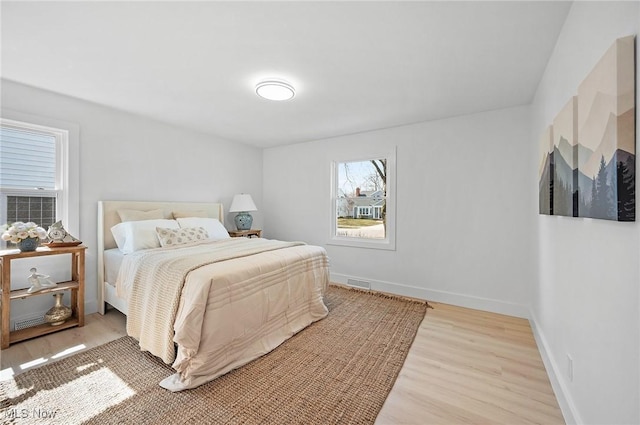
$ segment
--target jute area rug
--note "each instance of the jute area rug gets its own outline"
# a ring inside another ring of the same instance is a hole
[[[330,314],[299,333],[268,354],[211,382],[192,390],[172,393],[159,387],[158,382],[174,372],[171,368],[149,354],[140,352],[133,338],[124,337],[82,353],[16,376],[14,380],[0,384],[1,407],[0,422],[62,424],[90,423],[97,424],[195,424],[368,424],[373,423],[394,383],[425,313],[427,303],[414,302],[366,292],[331,286],[325,298]]]

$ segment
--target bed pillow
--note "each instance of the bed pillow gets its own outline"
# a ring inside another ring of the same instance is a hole
[[[122,209],[117,211],[120,218],[122,222],[133,221],[151,220],[156,219],[160,219],[171,218],[166,216],[163,209],[160,209],[145,211],[126,209]]]
[[[174,220],[162,219],[154,220],[130,221],[117,224],[110,229],[118,247],[124,254],[129,254],[142,249],[157,248],[161,246],[156,233],[156,227],[170,228],[177,229],[181,226]]]
[[[212,218],[189,217],[187,218],[178,218],[176,219],[181,228],[202,227],[208,232],[209,239],[216,240],[228,239],[230,237],[226,229],[218,219]]]
[[[195,210],[193,211],[173,211],[172,214],[174,219],[182,218],[197,217],[204,218],[208,217],[208,215],[206,211],[202,210]]]
[[[204,227],[198,227],[182,228],[176,229],[156,227],[156,232],[161,246],[163,247],[180,245],[193,242],[208,240],[209,238],[208,234]]]

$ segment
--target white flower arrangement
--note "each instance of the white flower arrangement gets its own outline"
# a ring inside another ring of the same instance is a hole
[[[27,238],[32,238],[47,239],[47,233],[43,228],[32,222],[16,222],[10,225],[6,224],[0,227],[0,231],[3,231],[1,238],[4,241],[8,241],[16,244]]]

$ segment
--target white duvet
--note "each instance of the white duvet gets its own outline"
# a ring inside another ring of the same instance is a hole
[[[168,362],[172,361],[177,373],[163,380],[160,385],[172,391],[194,388],[271,351],[294,334],[310,324],[326,316],[327,310],[323,302],[323,295],[329,281],[328,260],[324,249],[315,246],[262,239],[235,238],[222,241],[187,246],[179,249],[158,249],[128,256],[123,262],[117,283],[118,290],[128,286],[129,313],[127,327],[128,333],[138,339],[143,350],[147,350]],[[177,352],[173,348],[174,341],[177,345]]]

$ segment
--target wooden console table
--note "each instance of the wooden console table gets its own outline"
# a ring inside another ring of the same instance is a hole
[[[42,247],[32,252],[21,252],[17,249],[0,251],[0,280],[1,294],[0,298],[1,320],[1,349],[9,348],[9,344],[76,326],[84,326],[84,300],[85,278],[85,251],[86,247],[82,246],[52,248]],[[57,283],[56,287],[48,288],[32,293],[27,293],[28,289],[11,290],[11,260],[63,254],[71,254],[71,280]],[[24,299],[30,297],[53,293],[67,290],[71,290],[71,300],[72,316],[61,325],[53,326],[47,323],[15,331],[10,331],[10,319],[11,301],[15,299]]]

